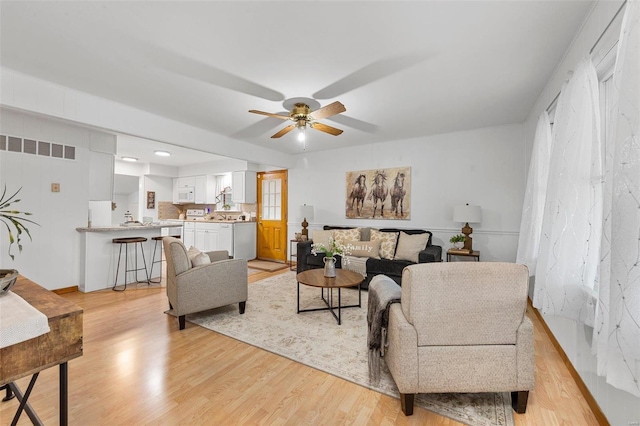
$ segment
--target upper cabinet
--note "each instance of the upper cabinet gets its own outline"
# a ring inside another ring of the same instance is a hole
[[[232,201],[235,203],[257,203],[257,173],[252,171],[238,171],[232,173]]]
[[[231,182],[230,173],[225,180],[225,176],[205,175],[175,178],[173,181],[174,194],[173,199],[173,203],[200,204],[215,204],[222,200],[221,194],[225,187],[230,186]],[[188,200],[180,196],[180,192],[185,188],[189,188],[193,193],[193,200]],[[220,210],[224,203],[220,202]]]
[[[200,176],[195,176],[195,183],[194,204],[203,204],[207,203],[207,176],[204,175]]]
[[[196,178],[195,176],[191,176],[189,177],[183,177],[175,178],[174,181],[176,188],[192,187],[192,188],[196,186]]]

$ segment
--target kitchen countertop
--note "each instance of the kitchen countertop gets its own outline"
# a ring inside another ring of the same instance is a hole
[[[81,232],[102,232],[125,231],[131,230],[150,229],[154,229],[182,227],[182,223],[172,223],[165,221],[157,223],[158,222],[147,225],[139,225],[131,226],[115,225],[99,227],[80,227],[76,228],[76,231]]]
[[[203,223],[254,223],[257,221],[247,221],[234,219],[224,220],[213,219],[207,220],[202,220],[186,219],[182,220],[178,219],[170,219],[170,221],[188,222]]]

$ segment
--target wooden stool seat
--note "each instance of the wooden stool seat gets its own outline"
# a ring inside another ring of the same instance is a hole
[[[143,237],[126,237],[124,238],[116,238],[112,239],[112,243],[117,244],[141,243],[147,241],[147,238]]]

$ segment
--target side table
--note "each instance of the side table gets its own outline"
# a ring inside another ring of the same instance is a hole
[[[297,244],[300,240],[293,239],[291,241],[290,239],[289,256],[289,261],[290,271],[294,271],[293,264],[293,258],[295,257],[297,262]],[[295,255],[293,249],[295,246],[296,250]]]
[[[471,253],[465,252],[458,250],[453,249],[449,249],[447,252],[447,262],[451,262],[452,256],[469,257],[475,258],[475,261],[480,261],[480,252],[478,251],[472,251]]]

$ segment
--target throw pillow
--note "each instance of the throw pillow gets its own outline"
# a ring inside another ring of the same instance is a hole
[[[366,257],[379,259],[380,241],[347,241],[346,245],[348,248],[350,256],[361,257]]]
[[[352,229],[343,229],[333,230],[333,237],[336,242],[336,244],[340,245],[344,245],[350,241],[360,241],[360,228],[354,228]]]
[[[196,261],[196,258],[202,254],[204,254],[209,260],[208,264],[212,262],[208,255],[200,251],[197,247],[191,246],[187,252],[187,258],[188,256],[190,263],[191,261],[191,267],[197,266],[199,266],[195,264],[198,262],[204,262],[204,261],[203,257]],[[198,263],[201,265],[204,263]]]
[[[331,230],[313,230],[312,237],[313,243],[316,244],[322,244],[323,247],[328,247],[329,245],[329,241],[333,236],[333,231]]]
[[[211,261],[209,257],[206,253],[201,253],[195,256],[192,260],[192,266],[194,267],[211,263]]]
[[[379,253],[380,257],[384,259],[393,260],[395,252],[398,236],[398,232],[382,232],[376,229],[371,229],[371,241],[380,241],[380,246]]]
[[[191,264],[192,267],[193,265],[193,259],[197,256],[202,253],[199,249],[193,246],[191,246],[187,252],[187,255]]]
[[[429,233],[415,234],[411,235],[404,232],[400,232],[399,238],[394,258],[398,260],[407,260],[418,263],[419,257],[419,252],[425,249],[429,237]]]

